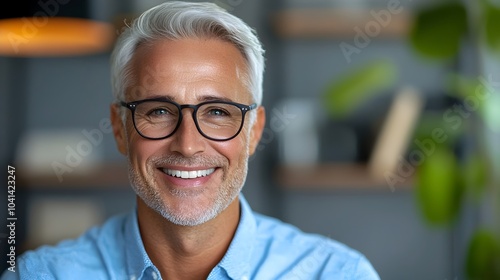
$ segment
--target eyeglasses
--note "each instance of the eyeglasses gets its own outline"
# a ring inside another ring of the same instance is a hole
[[[189,108],[193,109],[192,116],[197,129],[199,133],[208,139],[216,141],[226,141],[234,138],[239,134],[243,126],[246,113],[256,108],[257,104],[246,105],[233,102],[223,101],[209,101],[200,103],[196,105],[187,104],[181,105],[163,98],[155,98],[129,102],[120,102],[121,106],[125,107],[131,110],[135,129],[142,137],[152,140],[158,140],[167,138],[173,135],[179,127],[183,119],[182,109]]]

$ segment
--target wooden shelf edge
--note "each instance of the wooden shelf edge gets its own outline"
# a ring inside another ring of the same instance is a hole
[[[280,37],[287,38],[300,38],[304,39],[311,38],[320,38],[343,37],[354,39],[358,32],[358,27],[363,33],[372,32],[367,35],[369,38],[381,36],[386,37],[399,37],[406,36],[409,32],[412,22],[412,18],[410,13],[403,11],[396,14],[391,14],[387,11],[390,15],[386,22],[376,18],[372,13],[379,12],[375,9],[363,11],[358,11],[342,9],[292,9],[279,12],[273,15],[271,19],[272,24],[276,32]]]
[[[375,190],[384,191],[407,190],[412,190],[413,178],[408,178],[403,181],[398,181],[395,185],[384,180],[378,179],[371,176],[367,166],[362,164],[346,164],[326,163],[312,166],[282,166],[277,169],[276,175],[276,179],[282,187],[287,189],[316,190],[326,190],[330,189],[345,190]]]
[[[32,173],[22,167],[23,166],[16,167],[18,179],[18,188],[29,190],[49,190],[84,189],[121,189],[130,185],[129,182],[127,167],[125,163],[107,163],[105,164],[101,164],[87,171],[78,173],[75,172],[62,174],[62,181],[59,180],[55,173]]]

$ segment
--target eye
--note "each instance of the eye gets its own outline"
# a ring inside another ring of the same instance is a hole
[[[213,108],[208,111],[209,116],[210,115],[215,116],[228,116],[229,114],[226,110],[219,108]]]
[[[150,115],[154,115],[158,116],[159,115],[163,115],[168,113],[166,109],[162,108],[158,108],[160,109],[155,109],[150,112]]]
[[[167,108],[157,107],[159,108],[154,108],[149,110],[147,114],[147,116],[153,117],[157,117],[161,116],[170,115],[172,114],[170,110]]]

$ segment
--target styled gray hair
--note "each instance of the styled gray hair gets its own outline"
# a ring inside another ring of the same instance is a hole
[[[133,21],[131,25],[122,32],[117,41],[111,56],[111,80],[113,95],[116,101],[123,101],[130,76],[130,68],[129,64],[135,52],[140,45],[162,39],[176,40],[186,38],[196,38],[213,37],[233,43],[241,52],[247,63],[247,74],[243,75],[244,83],[252,95],[254,102],[260,105],[262,101],[262,89],[264,66],[264,51],[255,31],[240,19],[232,15],[225,10],[212,3],[192,3],[177,1],[163,3],[146,11]]]

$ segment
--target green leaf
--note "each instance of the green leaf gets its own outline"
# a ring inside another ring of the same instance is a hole
[[[479,116],[493,132],[500,133],[500,110],[498,110],[500,103],[500,96],[496,90],[494,85],[488,85],[484,82],[482,82],[476,78],[468,78],[457,74],[451,76],[448,94],[461,99],[465,102],[468,102],[468,112],[473,113]]]
[[[485,5],[484,10],[484,28],[487,46],[494,51],[500,51],[500,9],[490,4],[491,5]]]
[[[387,88],[393,84],[396,79],[396,68],[394,64],[388,61],[385,60],[372,62],[359,69],[356,69],[339,80],[328,85],[324,95],[324,102],[325,108],[329,115],[335,118],[344,117],[352,112],[360,104],[376,94],[380,94],[382,90]]]
[[[424,9],[417,13],[414,23],[410,32],[410,40],[415,49],[420,53],[427,57],[441,59],[450,58],[454,56],[458,53],[460,47],[461,39],[467,30],[467,15],[465,7],[460,2],[446,2],[433,7]]]
[[[466,262],[466,271],[469,279],[492,280],[496,280],[500,279],[500,244],[493,233],[484,229],[480,229],[475,232],[469,244]]]
[[[426,139],[432,140],[436,146],[441,146],[454,147],[463,135],[464,135],[465,131],[464,124],[457,127],[451,126],[449,122],[444,117],[444,113],[440,111],[436,112],[423,112],[415,128],[413,135],[413,139],[418,139],[419,141],[423,141]],[[420,149],[416,144],[414,140],[411,144],[411,149]],[[436,137],[435,133],[438,133]]]
[[[461,175],[463,179],[461,181],[465,186],[472,194],[475,198],[479,199],[481,194],[483,193],[487,185],[489,178],[489,170],[488,159],[484,156],[478,153],[476,153],[466,158],[466,159],[462,167]]]
[[[451,96],[459,98],[463,101],[468,99],[471,104],[477,104],[477,108],[471,107],[476,110],[470,112],[475,113],[480,116],[483,114],[484,108],[489,99],[483,97],[492,94],[488,92],[488,88],[480,82],[477,78],[473,79],[462,76],[458,74],[453,74],[455,75],[450,75],[449,90],[447,93]]]
[[[446,146],[436,146],[434,151],[426,157],[422,164],[417,168],[416,177],[416,186],[417,198],[424,217],[427,222],[432,225],[446,225],[452,222],[456,216],[460,207],[462,194],[462,190],[458,180],[459,176],[459,172],[457,160],[451,149]]]
[[[459,74],[451,74],[449,77],[449,87],[450,91],[447,93],[454,97],[464,98],[474,95],[477,88],[481,85],[477,79],[469,78]]]

